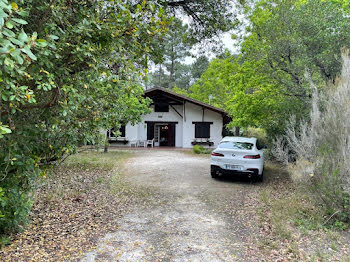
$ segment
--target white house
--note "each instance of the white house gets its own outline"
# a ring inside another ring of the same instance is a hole
[[[145,96],[150,98],[153,102],[151,106],[152,112],[143,116],[141,123],[134,125],[128,124],[120,129],[121,133],[120,137],[113,137],[113,131],[107,131],[108,139],[127,146],[147,146],[147,141],[156,147],[160,147],[164,146],[169,147],[191,148],[196,144],[212,147],[216,147],[223,136],[225,124],[231,121],[226,112],[223,110],[204,103],[173,92],[167,89],[161,88],[153,88],[145,91]]]

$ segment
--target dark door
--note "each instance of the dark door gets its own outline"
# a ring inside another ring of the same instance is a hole
[[[160,125],[160,129],[159,144],[161,146],[169,146],[169,125],[162,125],[161,127]]]
[[[175,123],[174,123],[173,123],[169,124],[168,143],[168,146],[173,147],[175,147],[175,143],[176,131],[175,132],[176,128],[175,129],[176,125]]]
[[[147,123],[147,140],[152,140],[154,137],[154,128],[155,124],[153,123]]]

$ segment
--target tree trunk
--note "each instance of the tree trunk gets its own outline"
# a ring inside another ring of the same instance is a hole
[[[240,136],[240,127],[235,127],[235,136]]]
[[[162,67],[161,69],[161,63],[159,66],[159,80],[158,78],[159,82],[158,80],[158,85],[160,88],[161,84],[161,71]]]
[[[171,55],[172,53],[171,59],[170,74],[169,89],[173,88],[174,86],[175,79],[174,75],[175,67],[174,69],[175,65],[175,59],[174,50],[174,46],[172,43],[171,48]]]
[[[107,153],[108,151],[109,144],[107,135],[106,138],[104,145],[104,153]]]

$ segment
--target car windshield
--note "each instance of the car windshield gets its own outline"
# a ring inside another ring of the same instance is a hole
[[[219,144],[219,148],[235,149],[244,150],[252,150],[253,146],[253,144],[248,142],[236,142],[228,141],[224,141]]]

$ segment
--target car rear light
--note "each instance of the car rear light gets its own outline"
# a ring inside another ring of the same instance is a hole
[[[210,154],[213,156],[224,157],[224,154],[213,152]]]
[[[256,154],[258,155],[247,155],[242,158],[249,159],[260,159],[261,158],[260,154]]]

